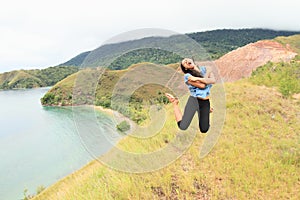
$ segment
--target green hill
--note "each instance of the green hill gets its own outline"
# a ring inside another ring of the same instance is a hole
[[[20,70],[18,71],[14,71],[1,74],[0,75],[0,89],[4,89],[23,88],[30,88],[39,87],[43,86],[43,85],[42,81],[38,78],[32,75],[24,70]]]
[[[130,104],[129,108],[125,109],[122,105],[112,108],[111,101],[112,94],[116,84],[125,73],[137,67],[147,65],[147,63],[140,63],[123,70],[105,70],[98,81],[98,76],[94,77],[99,83],[95,86],[89,86],[91,78],[95,74],[100,74],[102,71],[101,67],[97,69],[91,68],[87,68],[69,76],[52,87],[41,99],[42,105],[52,106],[59,105],[80,105],[84,104],[100,106],[107,108],[111,108],[118,111],[138,123],[144,122],[147,118],[147,107],[151,104],[163,104],[167,102],[167,98],[163,95],[170,90],[159,85],[145,85],[135,91],[131,97],[129,102]],[[84,85],[84,89],[79,91],[81,97],[77,97],[77,93],[74,89],[74,84],[79,84]],[[174,69],[178,68],[178,64],[168,65]],[[83,77],[82,81],[78,81],[79,77]]]
[[[11,72],[7,72],[0,74],[0,89],[13,89],[28,88],[32,88],[50,86],[54,85],[54,84],[63,79],[69,75],[79,70],[78,67],[72,67],[61,66],[59,67],[51,67],[44,69],[38,70],[40,69],[30,70],[16,70]]]

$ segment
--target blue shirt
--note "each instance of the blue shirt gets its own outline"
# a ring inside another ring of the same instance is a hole
[[[191,85],[188,82],[188,77],[193,75],[189,74],[191,73],[187,73],[185,74],[184,75],[184,81],[187,85],[190,92],[190,95],[194,97],[196,97],[205,98],[210,95],[210,89],[212,86],[212,84],[210,84],[206,85],[206,87],[202,89]],[[199,67],[200,70],[205,77],[206,72],[206,68],[203,66]]]

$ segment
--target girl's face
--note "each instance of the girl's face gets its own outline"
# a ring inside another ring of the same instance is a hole
[[[187,69],[194,69],[195,66],[196,68],[196,66],[193,60],[189,58],[186,58],[182,60],[182,65]]]

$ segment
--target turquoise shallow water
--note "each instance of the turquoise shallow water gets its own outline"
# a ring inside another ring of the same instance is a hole
[[[106,140],[101,138],[112,138],[116,139],[117,132],[111,127],[115,126],[112,117],[99,111],[95,112],[92,108],[80,107],[42,107],[39,100],[49,88],[39,88],[37,89],[5,91],[0,91],[0,156],[1,160],[0,169],[0,199],[11,200],[23,198],[23,191],[28,188],[28,193],[35,193],[38,186],[42,186],[46,187],[54,183],[60,179],[83,166],[95,158],[88,150],[84,144],[95,143],[95,138],[89,136],[87,131],[83,127],[91,127],[95,126],[96,131],[102,137],[98,137],[96,147],[92,152],[101,155],[110,149],[115,140],[111,143]],[[78,132],[78,123],[80,123],[81,130]],[[95,125],[95,119],[98,123]],[[82,139],[84,134],[84,143]]]

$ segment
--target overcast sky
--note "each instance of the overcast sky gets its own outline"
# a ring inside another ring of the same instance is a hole
[[[62,63],[82,52],[95,49],[100,46],[106,41],[125,32],[146,28],[164,29],[180,33],[186,33],[227,28],[268,28],[278,30],[291,30],[300,31],[300,23],[299,0],[286,0],[282,1],[270,0],[209,0],[205,1],[199,0],[115,0],[44,0],[9,0],[5,1],[1,0],[0,13],[0,73],[16,69],[23,69],[44,68]]]

